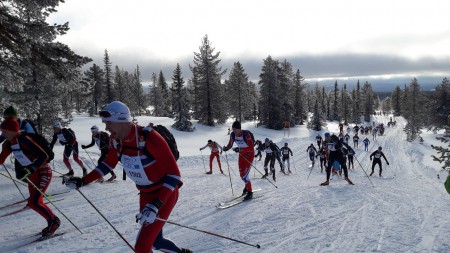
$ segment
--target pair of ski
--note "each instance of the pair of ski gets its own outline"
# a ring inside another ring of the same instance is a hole
[[[0,210],[3,209],[13,206],[23,203],[27,202],[29,200],[27,199],[23,199],[25,200],[20,200],[0,207]],[[70,192],[71,191],[67,191],[58,193],[51,194],[47,194],[47,198],[48,197],[52,198],[51,197],[63,194]]]
[[[30,245],[34,243],[45,241],[49,239],[61,236],[65,234],[65,232],[57,232],[49,236],[42,236],[41,233],[38,233],[28,237],[26,237],[31,239],[31,241],[29,241],[25,239],[27,242],[24,243],[17,247],[16,250],[23,247]]]
[[[31,209],[27,206],[24,207],[10,212],[9,212],[2,215],[0,215],[0,219],[1,218],[12,215],[19,213],[23,211],[25,211],[29,209]],[[52,200],[52,202],[56,202],[64,200],[64,198],[60,199],[54,200]],[[47,202],[46,200],[45,204],[49,204],[48,200]]]
[[[231,199],[224,202],[221,202],[216,205],[216,208],[220,209],[224,209],[232,207],[247,201],[247,200],[244,199],[246,195],[245,194]],[[252,191],[253,193],[263,190],[260,188],[256,189],[253,189]],[[256,198],[254,195],[252,199]],[[249,200],[251,200],[250,198]]]

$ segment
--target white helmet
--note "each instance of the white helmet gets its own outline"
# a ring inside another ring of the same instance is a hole
[[[131,122],[131,114],[129,108],[123,103],[119,101],[113,101],[104,107],[99,113],[100,116],[104,122]]]

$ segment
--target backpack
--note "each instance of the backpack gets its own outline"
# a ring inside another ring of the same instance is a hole
[[[255,144],[255,139],[253,133],[248,130],[243,130],[244,133],[242,134],[245,135],[245,132],[249,133],[251,137],[253,144]]]
[[[48,140],[41,135],[36,133],[37,134],[30,133],[26,133],[23,135],[23,139],[26,136],[30,137],[37,145],[42,148],[47,155],[48,157],[46,161],[48,163],[54,159],[54,153],[50,146],[50,143],[47,141]]]
[[[167,142],[170,149],[175,158],[175,160],[178,160],[179,156],[179,152],[178,150],[176,141],[173,135],[172,134],[165,126],[161,125],[155,125],[157,126],[153,126],[153,130],[156,130],[165,140]]]
[[[25,129],[25,125],[28,123],[32,128],[34,132],[34,133],[38,133],[36,126],[36,124],[30,119],[24,119],[20,120],[20,129],[23,130]]]

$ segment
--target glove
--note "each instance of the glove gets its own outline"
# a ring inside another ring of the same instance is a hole
[[[387,163],[388,166],[389,164],[389,162],[385,162]]]
[[[220,151],[220,153],[221,155],[223,151]]]
[[[162,205],[162,202],[156,198],[153,202],[146,205],[139,214],[136,215],[136,222],[138,222],[138,220],[141,225],[145,225],[152,224],[155,220],[159,209]]]
[[[82,150],[83,149],[86,149],[87,148],[86,145],[81,145]]]
[[[238,153],[240,152],[240,148],[238,147],[234,148],[233,151],[236,151],[234,152]]]
[[[77,189],[83,186],[84,184],[84,180],[82,178],[78,177],[72,177],[68,179],[65,178],[64,177],[63,182],[68,188],[73,189]]]
[[[223,149],[223,151],[227,152],[229,149],[228,147],[224,146]]]
[[[372,161],[372,157],[370,157],[370,161]]]
[[[201,151],[202,151],[202,148],[198,149]]]

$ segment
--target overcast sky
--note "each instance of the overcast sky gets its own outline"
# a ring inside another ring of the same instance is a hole
[[[69,22],[70,32],[57,39],[68,45],[79,54],[93,58],[96,63],[102,65],[103,52],[107,49],[113,64],[130,71],[139,65],[147,82],[152,72],[158,73],[162,69],[167,79],[171,76],[177,62],[181,64],[186,81],[191,75],[187,65],[192,62],[194,52],[199,52],[202,37],[206,34],[222,60],[222,67],[230,70],[234,61],[240,61],[252,80],[257,80],[264,59],[269,55],[278,60],[288,59],[309,81],[344,80],[378,78],[411,78],[425,76],[448,77],[450,72],[450,0],[407,1],[399,0],[356,1],[344,0],[319,0],[315,1],[285,0],[270,1],[260,0],[162,0],[158,1],[138,0],[66,0],[48,20],[50,24]]]

